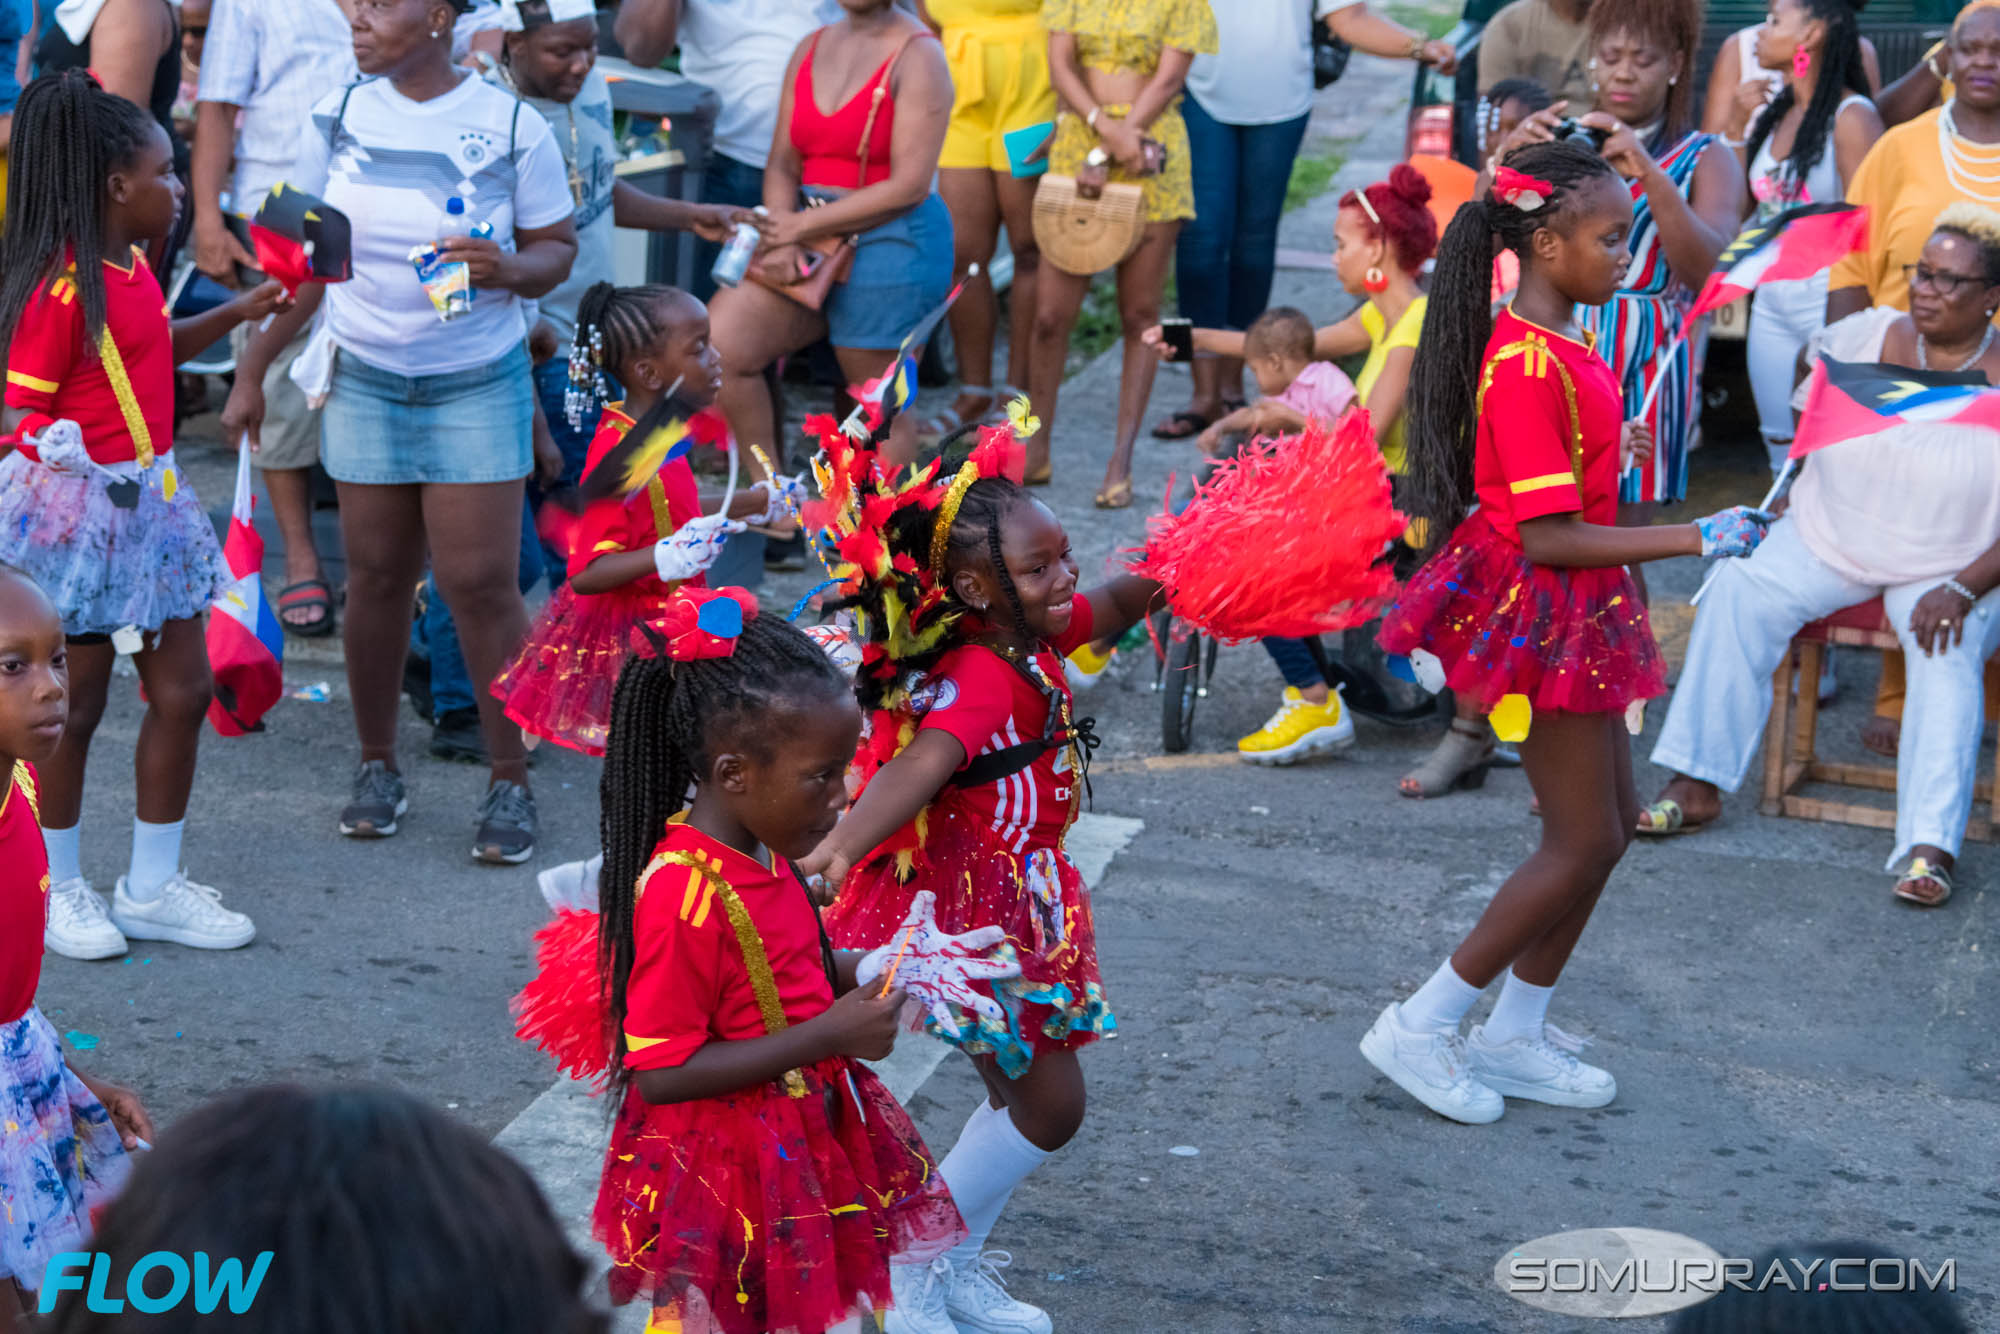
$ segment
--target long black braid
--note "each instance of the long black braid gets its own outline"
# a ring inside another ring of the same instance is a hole
[[[609,978],[608,1040],[616,1095],[608,1103],[616,1111],[625,1085],[623,1036],[628,984],[634,961],[633,923],[640,879],[671,817],[688,805],[691,789],[706,776],[714,746],[726,743],[768,757],[778,740],[769,729],[774,716],[850,692],[850,683],[822,649],[801,630],[776,615],[762,614],[746,620],[732,656],[682,662],[635,655],[624,666],[615,689],[600,797],[604,860],[600,877],[600,971]]]
[[[609,282],[598,282],[587,289],[579,301],[573,342],[569,357],[569,389],[565,406],[573,428],[582,429],[585,415],[592,414],[610,397],[604,373],[608,368],[625,384],[631,380],[630,363],[656,346],[670,326],[663,316],[678,301],[694,299],[680,289],[660,283],[620,288]]]
[[[1829,147],[1837,110],[1842,100],[1851,93],[1869,95],[1860,48],[1856,12],[1849,0],[1797,0],[1802,9],[1825,26],[1825,38],[1817,58],[1820,64],[1813,92],[1781,170],[1782,181],[1794,197]],[[1796,103],[1796,89],[1787,81],[1778,94],[1755,119],[1747,141],[1746,156],[1753,162],[1769,135]]]
[[[1542,228],[1566,229],[1574,220],[1572,203],[1580,185],[1615,173],[1595,151],[1562,142],[1546,142],[1521,147],[1507,156],[1504,164],[1550,184],[1554,197],[1533,212],[1524,212],[1487,194],[1460,207],[1440,243],[1420,340],[1421,353],[1413,363],[1407,420],[1409,510],[1426,521],[1427,548],[1435,550],[1463,517],[1471,500],[1478,379],[1492,327],[1490,296],[1496,243],[1520,256],[1524,270],[1531,263],[1529,243]]]
[[[14,114],[4,235],[0,235],[0,361],[28,304],[62,275],[72,253],[76,261],[74,278],[84,322],[84,356],[96,358],[105,319],[105,286],[100,261],[104,252],[104,195],[109,175],[132,159],[157,133],[157,122],[139,105],[103,90],[86,71],[73,69],[36,78],[23,92]]]

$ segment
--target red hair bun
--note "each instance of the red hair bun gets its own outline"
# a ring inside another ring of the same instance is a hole
[[[1386,180],[1365,186],[1367,208],[1356,191],[1350,191],[1340,199],[1340,208],[1357,210],[1372,239],[1386,239],[1401,268],[1414,275],[1435,253],[1438,241],[1438,225],[1427,205],[1432,195],[1432,184],[1422,173],[1405,162],[1395,166]]]

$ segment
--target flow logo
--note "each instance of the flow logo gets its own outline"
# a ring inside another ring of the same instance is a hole
[[[111,1258],[103,1253],[71,1252],[57,1254],[49,1260],[40,1292],[39,1314],[51,1314],[61,1293],[68,1291],[83,1293],[87,1311],[104,1314],[121,1313],[128,1303],[134,1311],[145,1314],[159,1314],[175,1309],[191,1299],[196,1312],[205,1316],[225,1305],[231,1314],[241,1315],[248,1311],[263,1283],[274,1253],[266,1250],[255,1257],[246,1274],[243,1262],[234,1256],[213,1264],[207,1252],[197,1252],[190,1258],[174,1252],[158,1251],[139,1258],[126,1272],[122,1297],[107,1292]],[[154,1275],[165,1274],[164,1284]]]

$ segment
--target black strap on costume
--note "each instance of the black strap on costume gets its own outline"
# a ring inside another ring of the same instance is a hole
[[[1090,756],[1102,741],[1094,732],[1094,718],[1074,719],[1067,734],[1061,732],[1060,721],[1063,710],[1059,689],[1047,684],[1016,657],[1003,651],[999,655],[1046,697],[1047,709],[1043,733],[1039,738],[975,756],[948,781],[950,786],[971,787],[995,783],[1029,768],[1049,751],[1075,743],[1080,777],[1086,787],[1086,799],[1095,802],[1088,774]]]
[[[793,863],[787,860],[787,865],[803,891],[814,916],[820,941],[823,967],[830,985],[835,994],[840,994],[834,950],[824,924],[819,903],[814,897],[809,884]]]

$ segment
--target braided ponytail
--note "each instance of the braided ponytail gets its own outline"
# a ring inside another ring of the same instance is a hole
[[[1437,549],[1464,516],[1472,497],[1472,470],[1477,411],[1477,382],[1492,329],[1491,293],[1496,244],[1520,256],[1526,270],[1532,236],[1543,228],[1561,227],[1578,188],[1594,178],[1614,174],[1598,153],[1560,141],[1522,146],[1507,157],[1504,164],[1550,184],[1553,197],[1533,212],[1523,212],[1489,193],[1460,207],[1441,240],[1408,394],[1407,439],[1409,511],[1426,521],[1428,549]]]

